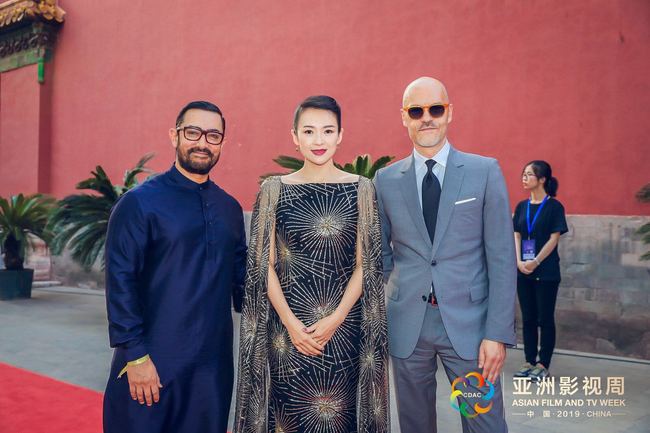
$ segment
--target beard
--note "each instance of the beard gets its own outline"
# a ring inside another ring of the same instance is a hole
[[[185,170],[190,173],[201,175],[205,175],[209,173],[212,168],[216,165],[220,157],[220,153],[215,156],[214,153],[207,149],[192,148],[185,151],[181,150],[181,144],[176,149],[176,155],[180,166]],[[193,160],[191,154],[198,151],[205,152],[210,158],[206,160]]]

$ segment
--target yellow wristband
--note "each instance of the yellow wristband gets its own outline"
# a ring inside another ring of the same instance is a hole
[[[126,372],[128,367],[130,366],[134,366],[139,365],[144,363],[150,359],[150,357],[147,353],[147,355],[133,361],[131,361],[127,362],[126,366],[122,369],[118,375],[118,379],[122,377]]]

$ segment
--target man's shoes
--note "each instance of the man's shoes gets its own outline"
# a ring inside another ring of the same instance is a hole
[[[539,382],[550,375],[548,369],[546,369],[543,365],[538,363],[530,372],[528,376],[531,380]]]
[[[535,367],[531,364],[527,362],[525,363],[524,363],[520,370],[514,373],[514,377],[522,378],[529,377],[529,375],[534,368],[535,370]]]

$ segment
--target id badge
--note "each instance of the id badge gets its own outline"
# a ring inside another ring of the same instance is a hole
[[[522,240],[522,256],[523,260],[532,260],[536,257],[535,240],[533,239],[530,239],[526,240]]]

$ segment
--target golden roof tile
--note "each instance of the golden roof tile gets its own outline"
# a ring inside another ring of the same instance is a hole
[[[57,5],[57,0],[11,0],[0,3],[0,30],[27,21],[36,21],[38,20],[50,22],[63,23],[66,12]]]

